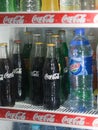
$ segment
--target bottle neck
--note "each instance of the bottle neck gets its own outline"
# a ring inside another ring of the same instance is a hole
[[[14,43],[13,54],[20,54],[20,44]]]
[[[36,42],[35,47],[35,55],[33,56],[38,57],[43,57],[44,56],[43,51],[43,44],[40,42]]]
[[[59,37],[52,36],[52,43],[54,43],[56,47],[56,48],[60,48],[60,42]]]
[[[46,43],[49,44],[47,43],[52,43],[52,33],[47,33],[46,36]]]
[[[33,44],[35,44],[37,42],[41,42],[41,35],[39,34],[34,34],[33,37]]]
[[[60,31],[59,34],[61,44],[63,41],[64,43],[66,39],[65,38],[65,31]]]
[[[31,34],[26,34],[25,37],[25,42],[24,40],[25,44],[32,44],[32,41]]]
[[[0,46],[0,59],[7,59],[8,57],[7,46]]]
[[[52,44],[48,44],[47,47],[47,53],[46,57],[49,58],[56,58],[56,55],[55,44],[51,43]]]

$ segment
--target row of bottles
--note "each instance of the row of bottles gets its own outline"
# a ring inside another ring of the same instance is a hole
[[[35,45],[35,52],[34,59],[32,59],[33,65],[32,63],[31,72],[31,76],[32,78],[31,83],[32,81],[31,86],[32,90],[31,91],[32,99],[32,103],[36,105],[41,105],[43,104],[45,108],[50,109],[55,109],[59,108],[60,104],[64,103],[68,96],[67,90],[66,88],[70,86],[66,86],[66,82],[64,82],[64,78],[67,81],[68,77],[68,75],[66,71],[64,73],[64,70],[66,66],[66,59],[64,58],[68,57],[68,50],[65,51],[67,51],[64,55],[65,50],[64,51],[60,49],[68,49],[67,48],[67,46],[65,42],[64,43],[65,46],[63,46],[63,42],[61,38],[61,42],[60,44],[59,35],[57,34],[52,34],[48,33],[47,35],[49,36],[47,40],[46,48],[47,52],[46,53],[46,57],[43,57],[42,52],[43,54],[43,46],[42,42],[36,42]],[[65,32],[63,29],[64,34],[62,35],[65,40]],[[61,32],[60,34],[63,32],[61,31],[59,32]],[[67,79],[65,78],[66,77],[67,77]],[[62,48],[63,47],[65,48]]]
[[[65,30],[59,30],[55,33],[54,34],[51,30],[45,31],[45,45],[43,41],[42,42],[41,34],[37,33],[32,36],[32,32],[26,31],[24,34],[25,43],[22,50],[21,47],[23,41],[19,39],[20,40],[14,40],[13,42],[12,53],[10,58],[11,60],[12,65],[11,72],[7,73],[8,79],[13,73],[14,83],[14,89],[11,88],[10,92],[12,92],[13,99],[15,104],[15,101],[24,101],[24,100],[29,98],[31,104],[36,105],[42,105],[47,109],[56,109],[60,107],[60,105],[64,105],[64,107],[68,107],[73,110],[84,111],[94,108],[94,106],[93,91],[95,95],[97,95],[95,90],[97,87],[97,78],[96,80],[97,74],[97,69],[95,69],[96,65],[96,61],[95,54],[93,53],[96,47],[93,47],[93,51],[92,52],[91,46],[91,42],[94,38],[92,34],[88,35],[88,40],[85,36],[85,29],[75,29],[74,36],[74,37],[69,44],[70,45],[66,44],[66,40],[65,35],[66,35]],[[5,89],[6,93],[4,93],[5,96],[9,94],[8,89],[8,85],[6,90],[6,85],[5,84]],[[5,58],[5,56],[2,51],[0,52],[2,52],[0,57],[1,59]],[[9,101],[11,101],[11,97],[7,96]],[[6,44],[1,44],[1,48],[2,50],[2,46]],[[2,68],[1,71],[0,69],[2,76]],[[33,37],[33,42],[32,43],[32,39]],[[8,56],[6,52],[6,56]],[[5,68],[6,70],[6,65]],[[95,101],[97,104],[96,100]]]
[[[94,130],[92,129],[87,129],[83,128],[85,129],[81,128],[73,128],[67,127],[53,126],[45,125],[35,124],[21,123],[16,123],[16,121],[13,125],[13,129],[18,130],[28,130],[26,129],[31,130]]]
[[[97,9],[98,4],[97,0],[46,0],[48,1],[44,0],[2,0],[4,1],[0,0],[1,7],[0,10],[2,12],[6,12],[25,11],[29,12],[34,11],[58,11],[73,10],[94,10],[98,9],[98,7]]]

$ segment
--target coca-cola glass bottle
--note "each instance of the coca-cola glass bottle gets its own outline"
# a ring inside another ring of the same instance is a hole
[[[15,94],[14,83],[14,79],[13,68],[8,56],[7,47],[7,43],[0,43],[0,95],[1,93],[0,98],[1,98],[0,102],[0,105],[5,106],[14,106],[15,104]]]
[[[47,44],[47,53],[44,66],[43,71],[43,88],[44,96],[44,100],[43,104],[46,109],[49,109],[54,110],[58,108],[59,108],[60,104],[60,83],[59,68],[58,63],[56,57],[56,51],[55,44],[51,43]]]
[[[31,95],[30,93],[31,97],[31,100],[34,105],[43,105],[43,88],[42,77],[42,73],[44,62],[44,53],[43,48],[44,46],[42,42],[36,42],[35,45],[35,52],[34,57],[31,62],[32,62],[31,65]]]
[[[17,102],[18,101],[24,100],[24,92],[22,74],[22,57],[20,49],[21,44],[21,40],[16,40],[14,41],[13,54],[12,59],[14,71],[14,85],[15,89],[16,93],[15,91],[16,94],[15,94]]]

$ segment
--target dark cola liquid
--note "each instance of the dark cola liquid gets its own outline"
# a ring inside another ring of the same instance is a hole
[[[15,95],[14,82],[14,78],[12,66],[9,60],[7,59],[0,59],[0,80],[1,78],[0,83],[0,98],[1,96],[0,101],[1,104],[0,105],[5,106],[14,106],[15,102]]]
[[[42,105],[43,103],[43,88],[42,77],[42,73],[44,62],[44,58],[42,57],[35,57],[33,60],[31,72],[31,99],[33,104],[36,105]]]
[[[22,77],[23,79],[22,71],[23,67],[22,66],[22,58],[21,54],[20,56],[17,54],[13,54],[13,61],[14,75],[14,84],[16,95],[15,93],[16,99],[17,101],[21,101],[24,100],[24,93],[23,82]]]
[[[44,107],[48,109],[53,109],[51,110],[55,109],[54,110],[58,108],[59,108],[60,104],[60,94],[59,96],[60,86],[59,71],[57,60],[54,58],[55,59],[47,58],[44,65],[43,72],[43,86],[44,90],[43,88],[44,92]]]

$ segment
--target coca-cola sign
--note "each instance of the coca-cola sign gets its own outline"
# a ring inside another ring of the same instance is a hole
[[[18,15],[14,16],[13,17],[11,16],[5,16],[3,20],[3,24],[23,24],[24,22],[24,16],[22,15]]]
[[[55,115],[53,114],[48,114],[42,115],[39,113],[35,113],[33,117],[34,122],[35,121],[46,122],[54,123],[55,121]]]
[[[32,18],[32,23],[39,23],[37,24],[44,23],[54,23],[55,18],[54,20],[55,15],[53,14],[47,14],[43,16],[38,15],[34,15]]]
[[[66,14],[62,17],[62,21],[61,19],[62,23],[80,23],[81,24],[86,22],[86,14],[76,14],[74,17],[73,15],[71,16]]]
[[[5,115],[5,118],[11,119],[24,120],[26,119],[26,113],[24,112],[18,112],[14,113],[14,112],[7,111]]]
[[[85,122],[86,118],[84,117],[72,117],[64,116],[62,119],[62,123],[65,124],[73,125],[77,125],[81,126],[85,125]]]

